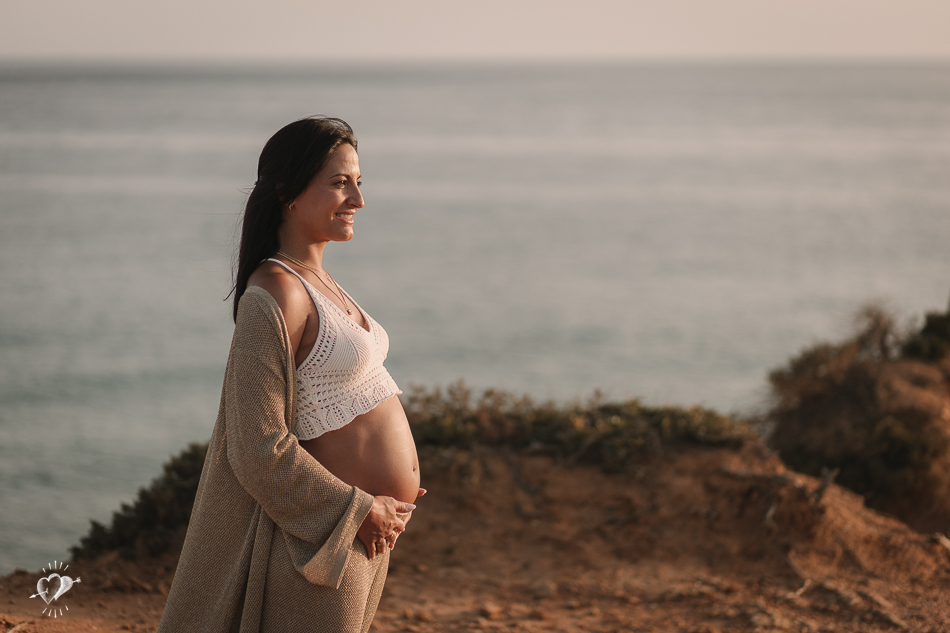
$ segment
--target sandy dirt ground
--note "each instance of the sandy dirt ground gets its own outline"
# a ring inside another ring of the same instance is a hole
[[[697,447],[671,451],[642,463],[632,474],[608,475],[595,468],[556,462],[550,457],[489,450],[466,451],[451,449],[423,451],[423,485],[430,489],[394,551],[387,586],[373,626],[373,631],[516,631],[704,633],[787,631],[803,632],[950,631],[950,542],[943,536],[917,533],[895,520],[865,508],[859,495],[787,470],[775,456],[754,443],[740,449]],[[0,633],[156,631],[177,559],[170,556],[134,563],[107,556],[95,561],[74,561],[66,573],[82,579],[56,601],[55,618],[42,612],[46,605],[33,597],[41,570],[19,571],[0,579]]]

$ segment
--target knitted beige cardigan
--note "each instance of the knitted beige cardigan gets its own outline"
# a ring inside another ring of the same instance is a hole
[[[260,287],[249,286],[240,300],[216,423],[211,437],[179,563],[157,633],[308,631],[367,631],[385,580],[389,551],[370,562],[356,532],[373,504],[373,496],[336,478],[300,446],[292,425],[296,417],[296,379],[293,352],[281,311],[272,296]]]

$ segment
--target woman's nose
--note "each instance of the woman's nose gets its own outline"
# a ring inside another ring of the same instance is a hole
[[[364,200],[361,192],[359,186],[354,185],[354,190],[350,197],[352,205],[356,208],[362,208],[364,205]]]

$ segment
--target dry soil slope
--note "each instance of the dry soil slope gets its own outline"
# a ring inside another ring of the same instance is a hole
[[[820,495],[820,481],[791,472],[756,442],[741,449],[694,447],[666,452],[639,465],[628,475],[608,475],[593,467],[558,463],[550,457],[493,450],[433,449],[422,453],[426,495],[393,554],[390,579],[374,625],[376,630],[454,631],[471,630],[632,631],[950,631],[950,550],[938,538],[914,532],[900,522],[865,508],[860,497],[832,484]],[[0,632],[24,624],[18,631],[154,630],[175,565],[174,556],[131,564],[110,557],[83,564],[84,582],[75,588],[77,602],[69,617],[53,622],[37,615],[36,601],[26,599],[39,574],[13,574],[1,580]]]

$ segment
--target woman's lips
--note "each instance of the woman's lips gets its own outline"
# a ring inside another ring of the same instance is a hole
[[[345,223],[348,224],[354,224],[354,213],[338,213],[334,215]]]

